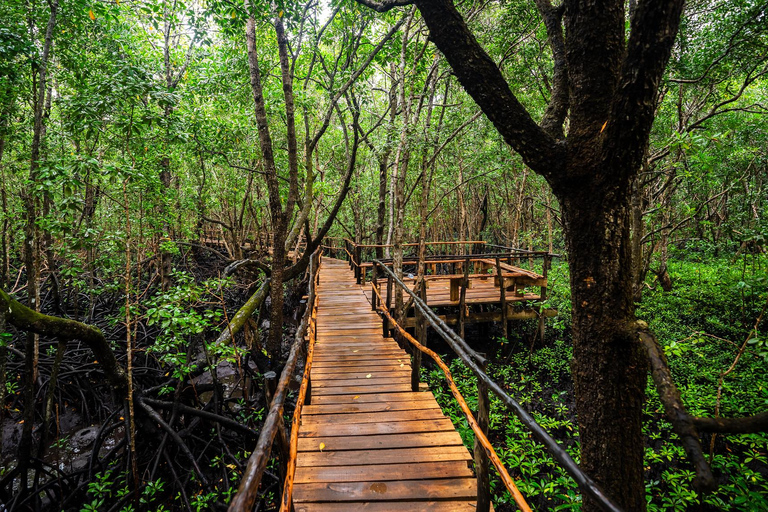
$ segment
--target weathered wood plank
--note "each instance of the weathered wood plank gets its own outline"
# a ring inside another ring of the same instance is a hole
[[[354,386],[338,387],[318,388],[317,390],[313,390],[313,395],[326,395],[347,394],[351,393],[358,394],[370,393],[393,392],[398,392],[411,391],[410,382],[408,385],[394,384],[383,385],[378,387],[370,386]]]
[[[343,424],[320,423],[308,424],[302,424],[298,437],[337,436],[349,436],[358,435],[362,436],[384,434],[429,432],[454,431],[455,429],[449,419],[444,417],[436,419],[403,421],[386,421],[371,423],[357,424],[353,423]]]
[[[463,441],[456,431],[434,433],[416,433],[370,436],[329,437],[303,438],[299,440],[298,448],[299,452],[322,451],[369,450],[428,447],[463,446]],[[323,450],[319,449],[322,443]]]
[[[471,460],[470,452],[463,446],[448,446],[437,449],[431,447],[421,448],[408,448],[381,450],[331,451],[317,452],[304,452],[299,460],[302,467],[317,466],[344,465],[350,466],[366,464],[375,459],[379,464],[431,462],[463,460],[467,461]]]
[[[398,401],[434,401],[433,394],[426,392],[413,392],[409,390],[408,392],[358,395],[339,395],[318,397],[317,400],[313,400],[312,405],[342,404],[361,403],[368,402],[373,403],[384,402],[386,403]]]
[[[476,501],[458,500],[451,501],[400,501],[396,503],[386,502],[343,502],[319,503],[315,502],[297,503],[295,507],[295,512],[395,512],[475,512]]]

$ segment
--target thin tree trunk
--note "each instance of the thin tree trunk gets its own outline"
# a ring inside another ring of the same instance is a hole
[[[38,282],[39,264],[37,222],[37,201],[34,191],[38,176],[39,162],[43,131],[45,96],[47,88],[47,68],[53,43],[53,33],[56,22],[58,7],[58,0],[54,0],[50,4],[50,12],[40,61],[34,91],[34,121],[29,178],[33,185],[25,197],[27,221],[25,228],[25,262],[27,270],[27,287],[29,308],[39,311],[39,297]],[[24,423],[18,449],[18,459],[20,467],[22,493],[25,493],[28,485],[27,471],[31,457],[33,440],[32,436],[35,419],[36,389],[39,344],[37,335],[29,332],[26,337],[25,354]]]

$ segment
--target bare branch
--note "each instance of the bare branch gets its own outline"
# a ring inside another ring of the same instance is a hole
[[[361,4],[374,10],[381,13],[386,12],[396,7],[411,5],[415,2],[412,0],[385,0],[381,1],[373,0],[356,0]]]

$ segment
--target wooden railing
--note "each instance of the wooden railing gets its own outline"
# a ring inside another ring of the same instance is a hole
[[[237,492],[229,506],[229,512],[253,510],[254,504],[258,497],[258,491],[266,466],[270,459],[272,447],[278,434],[284,439],[283,412],[289,386],[307,333],[314,337],[316,313],[316,282],[321,259],[321,251],[317,251],[310,257],[309,270],[310,280],[307,307],[297,332],[287,360],[271,400],[269,412],[263,424],[256,446],[249,459]],[[290,469],[290,461],[296,459],[282,448],[285,466]],[[303,382],[301,387],[307,392]],[[311,365],[311,360],[308,356],[308,364]],[[305,379],[309,371],[305,370]],[[291,450],[293,446],[293,432]],[[298,429],[294,429],[297,435]]]
[[[572,476],[581,490],[607,512],[621,512],[621,510],[578,465],[565,450],[533,418],[527,411],[498,384],[485,373],[485,358],[470,348],[464,339],[451,330],[431,309],[421,297],[396,276],[386,263],[379,260],[374,260],[375,268],[387,277],[388,289],[388,296],[391,296],[391,287],[397,286],[410,296],[414,307],[419,313],[426,329],[427,325],[435,330],[478,379],[479,404],[477,420],[467,418],[476,433],[476,441],[482,445],[507,486],[504,475],[508,475],[500,461],[494,460],[493,448],[485,445],[476,430],[473,421],[481,425],[487,425],[489,412],[488,407],[487,390],[491,390],[517,417],[545,447],[562,468]],[[419,343],[398,324],[393,317],[389,299],[383,299],[378,278],[371,281],[372,291],[372,308],[380,313],[382,317],[384,336],[388,337],[393,329],[401,339],[420,351],[414,353],[414,360],[412,365],[413,377],[418,379],[419,365],[415,354],[426,353],[436,361],[448,378],[447,368],[436,359],[436,354]],[[475,456],[478,473],[485,467],[482,455],[476,448]],[[454,395],[455,384],[449,377],[449,384]],[[487,429],[481,429],[483,435],[487,441]],[[456,397],[463,411],[468,414],[460,400]]]
[[[307,333],[307,354],[303,376],[292,420],[289,457],[287,466],[280,512],[291,512],[293,508],[292,496],[298,450],[298,436],[301,419],[301,415],[305,401],[308,405],[311,401],[311,382],[310,378],[317,332],[316,324],[317,314],[317,288],[319,277],[319,271],[314,276],[313,291],[308,300],[308,309],[311,319]]]

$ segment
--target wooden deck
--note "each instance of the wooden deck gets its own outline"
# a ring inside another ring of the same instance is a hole
[[[471,276],[470,285],[466,292],[466,305],[500,304],[500,287],[494,283],[494,276]],[[452,300],[449,280],[428,280],[427,293],[427,304],[431,307],[458,307],[460,303],[458,299]],[[540,294],[528,293],[519,296],[510,291],[505,295],[505,303],[514,303],[539,300],[541,298]],[[381,290],[386,291],[386,279],[378,279]],[[415,279],[407,279],[403,281],[413,290]],[[372,292],[369,284],[365,291],[366,297],[370,300]]]
[[[412,392],[410,382],[410,358],[392,338],[382,338],[380,319],[372,310],[361,286],[356,284],[347,262],[324,257],[320,271],[318,291],[317,338],[311,375],[311,404],[303,409],[300,429],[293,501],[296,512],[355,511],[475,511],[476,480],[469,466],[472,458],[449,419],[444,416],[431,392]]]

